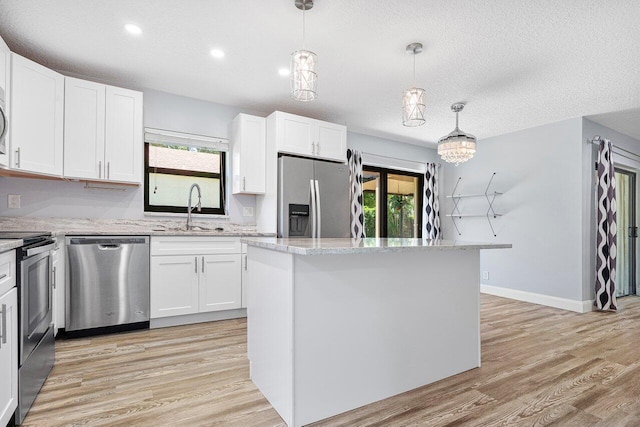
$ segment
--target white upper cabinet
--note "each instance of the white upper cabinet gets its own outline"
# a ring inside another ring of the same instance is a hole
[[[264,118],[240,113],[232,122],[231,140],[232,144],[232,194],[265,194],[266,159],[266,122]]]
[[[292,154],[337,161],[346,162],[346,127],[344,126],[281,112],[275,112],[276,120],[276,147],[278,152]]]
[[[10,150],[8,122],[7,118],[9,114],[8,107],[9,107],[10,83],[10,65],[11,61],[10,56],[10,50],[0,37],[0,99],[5,101],[0,103],[1,110],[0,114],[4,115],[0,119],[4,121],[5,130],[6,134],[4,139],[5,143],[5,152],[0,154],[0,167],[9,167],[9,154]]]
[[[142,179],[142,140],[143,136],[142,113],[142,93],[68,77],[65,80],[65,119],[64,176],[71,178],[114,181],[140,184]]]
[[[58,176],[63,176],[63,145],[64,77],[60,74],[16,54],[12,54],[10,124],[12,157],[10,166],[18,170]]]
[[[143,94],[139,92],[110,86],[106,86],[106,132],[105,147],[106,179],[113,181],[141,183],[142,179],[143,127]]]
[[[65,119],[64,142],[64,176],[74,178],[100,179],[105,177],[104,151],[105,145],[105,85],[74,78],[65,77]]]

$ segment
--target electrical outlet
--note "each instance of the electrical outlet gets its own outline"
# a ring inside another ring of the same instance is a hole
[[[487,271],[483,271],[482,274],[482,279],[485,280],[489,280],[489,272]]]
[[[243,207],[243,216],[246,217],[253,217],[254,215],[254,208],[252,207]]]
[[[21,208],[20,207],[20,195],[10,195],[12,194],[8,195],[8,208],[15,209]]]

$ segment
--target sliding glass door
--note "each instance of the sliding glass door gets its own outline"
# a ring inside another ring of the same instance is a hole
[[[394,237],[417,238],[421,237],[422,211],[422,198],[423,178],[422,174],[365,166],[363,170],[363,201],[365,217],[365,231],[367,237]]]

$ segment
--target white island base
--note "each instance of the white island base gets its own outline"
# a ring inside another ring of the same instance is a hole
[[[248,353],[251,379],[289,426],[301,426],[401,393],[480,366],[479,299],[479,249],[511,246],[505,245],[423,247],[404,250],[400,247],[372,249],[352,241],[352,251],[316,243],[313,249],[296,246],[291,239],[272,239],[272,245],[248,240]]]

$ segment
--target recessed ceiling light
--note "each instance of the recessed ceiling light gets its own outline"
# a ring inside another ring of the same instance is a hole
[[[280,68],[278,71],[278,73],[279,75],[284,77],[289,76],[290,72],[291,71],[287,68]]]
[[[224,51],[223,51],[219,49],[212,49],[210,52],[211,55],[215,58],[219,59],[224,57],[225,55]]]
[[[133,35],[139,35],[142,33],[142,29],[138,26],[134,24],[126,24],[124,27],[126,31]]]

